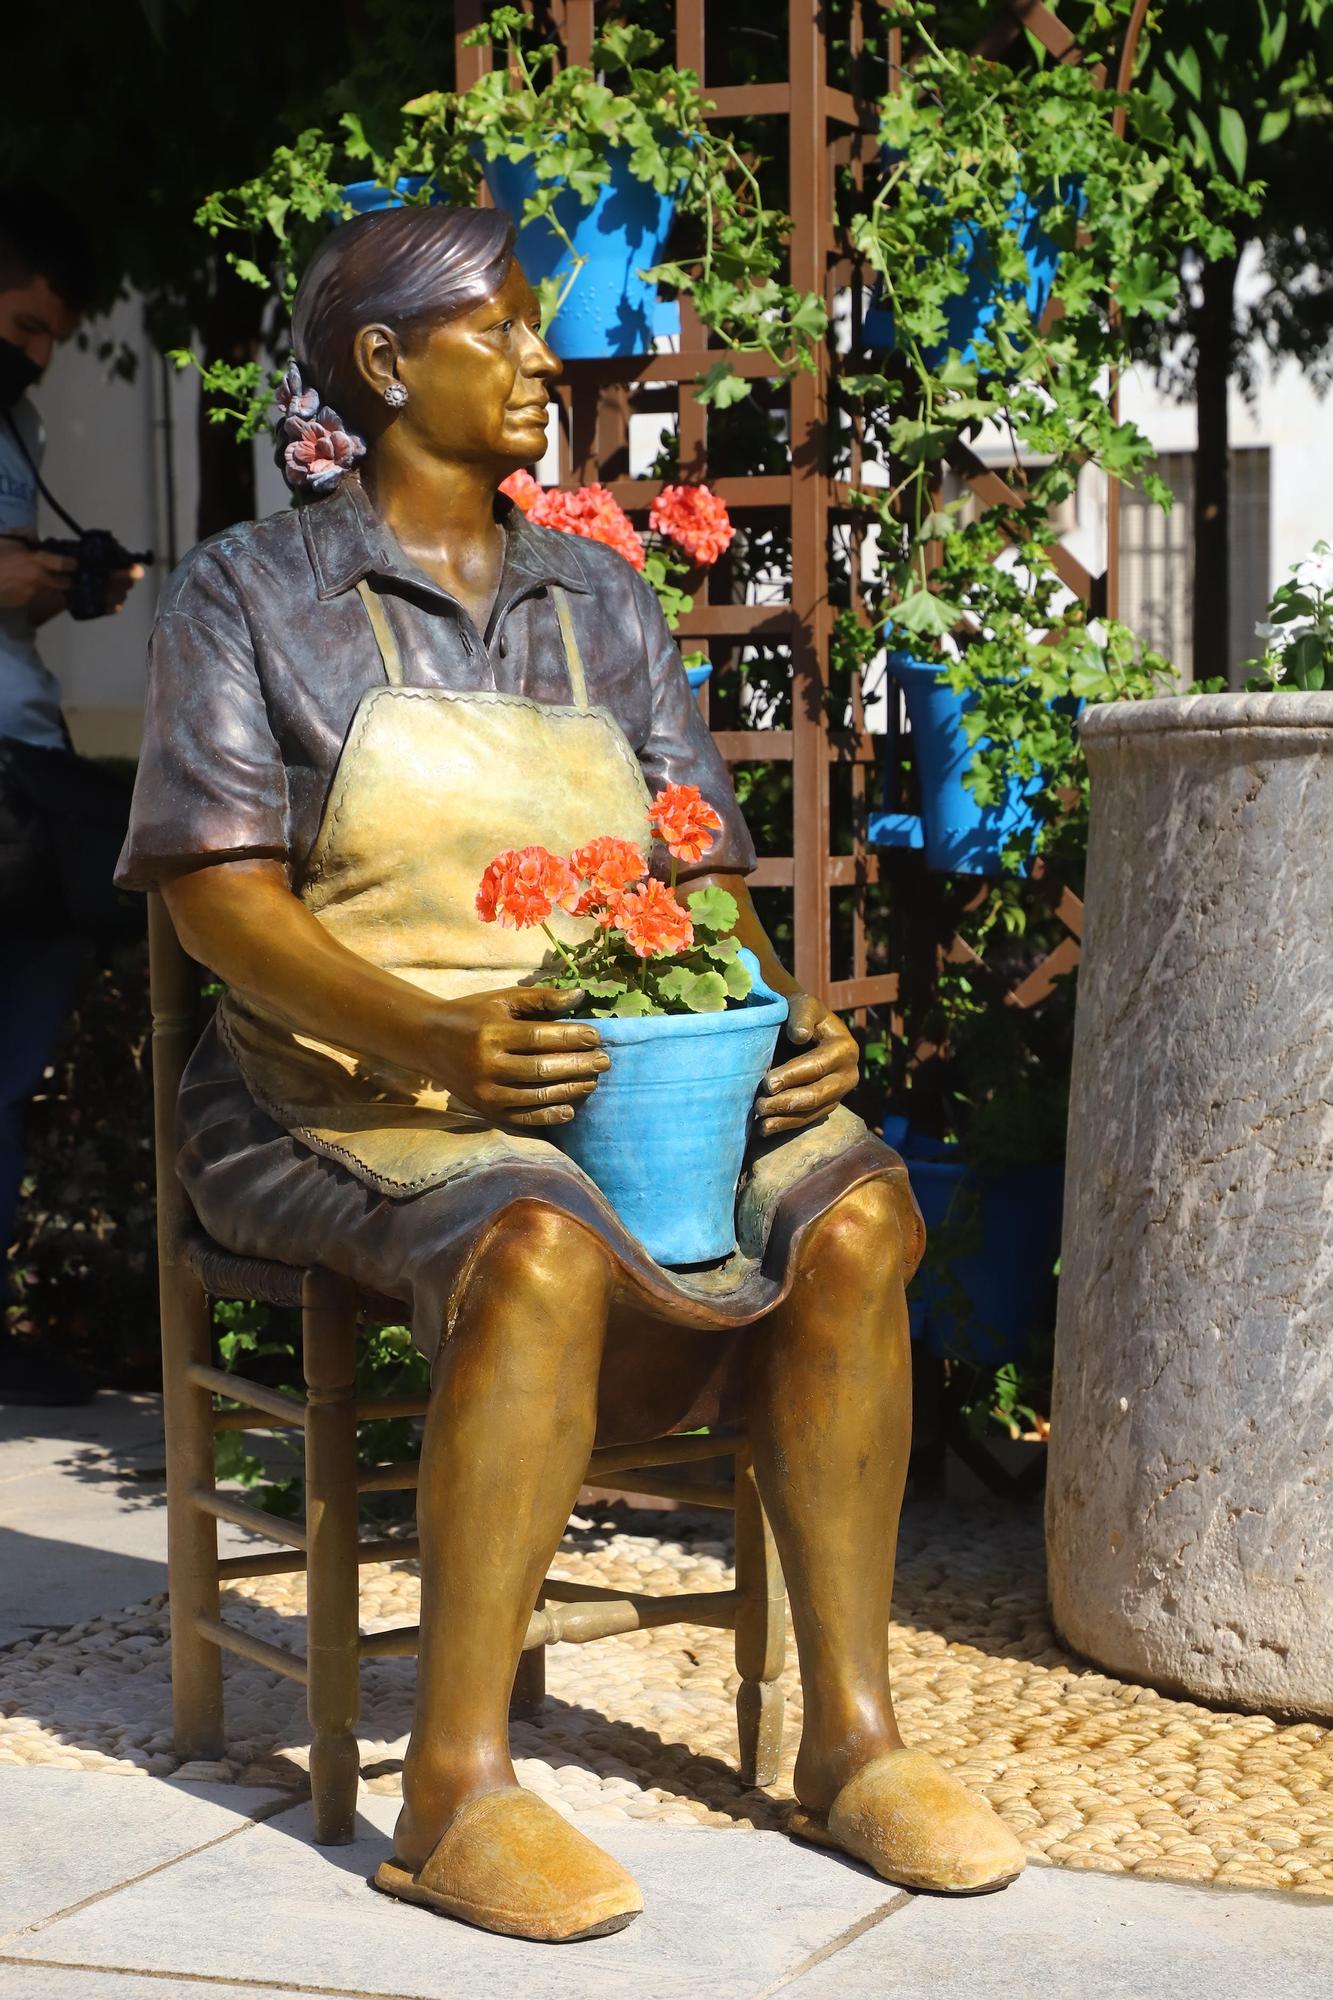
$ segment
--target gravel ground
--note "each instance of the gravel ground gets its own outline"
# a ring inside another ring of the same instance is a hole
[[[907,1740],[932,1751],[996,1806],[1032,1851],[1057,1865],[1333,1896],[1333,1730],[1202,1708],[1090,1671],[1060,1648],[1046,1618],[1040,1518],[1034,1514],[920,1504],[905,1517],[890,1651],[899,1715]],[[746,1791],[735,1774],[734,1671],[729,1633],[681,1625],[547,1651],[548,1705],[538,1719],[514,1724],[514,1747],[521,1781],[582,1818],[625,1817],[768,1830],[784,1823],[799,1730],[801,1693],[788,1643],[786,1753],[776,1786]],[[226,1660],[228,1756],[222,1763],[181,1765],[171,1752],[166,1607],[162,1598],[0,1651],[0,1763],[50,1764],[301,1787],[309,1747],[302,1688],[234,1657]],[[716,1517],[630,1513],[618,1504],[574,1516],[553,1573],[578,1581],[660,1593],[728,1588],[730,1551]],[[361,1726],[363,1772],[373,1791],[397,1793],[410,1718],[414,1662],[388,1659],[365,1666]],[[227,1617],[276,1643],[301,1645],[302,1578],[246,1581],[231,1591]],[[367,1631],[417,1620],[418,1586],[413,1565],[381,1564],[363,1571],[362,1624]]]

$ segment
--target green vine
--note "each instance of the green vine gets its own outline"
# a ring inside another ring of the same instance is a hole
[[[847,236],[875,279],[881,309],[892,315],[893,349],[875,370],[845,375],[841,387],[863,417],[866,453],[880,465],[883,484],[863,482],[855,501],[877,528],[878,562],[870,593],[873,625],[972,698],[965,725],[975,749],[968,782],[982,805],[999,801],[1009,780],[1039,780],[1037,849],[1078,816],[1083,780],[1075,733],[1078,704],[1167,691],[1175,671],[1114,621],[1093,619],[1061,577],[1052,522],[1090,467],[1139,485],[1165,509],[1171,496],[1151,469],[1151,442],[1114,412],[1109,373],[1128,359],[1132,323],[1169,314],[1177,301],[1182,245],[1212,259],[1232,247],[1227,218],[1254,200],[1227,181],[1200,189],[1159,106],[1141,93],[1105,90],[1088,67],[1047,62],[1019,69],[938,44],[932,32],[933,7],[905,0],[894,16],[909,32],[915,60],[879,107],[882,174],[872,197],[848,202]],[[1041,325],[1027,302],[1028,263],[1012,217],[1019,196],[1034,205],[1058,250],[1058,316]],[[989,283],[992,317],[968,349],[949,342],[947,310],[981,272]],[[943,468],[959,438],[1001,475],[995,496],[980,502]]]
[[[789,218],[766,203],[753,161],[713,127],[695,73],[656,63],[661,38],[637,25],[609,22],[595,42],[591,67],[560,63],[556,46],[529,41],[531,22],[518,8],[500,7],[468,41],[497,43],[497,63],[465,91],[429,91],[406,102],[385,136],[354,110],[343,111],[334,134],[313,127],[278,149],[256,177],[207,199],[196,219],[211,236],[245,239],[226,259],[241,279],[278,294],[272,334],[276,343],[303,266],[331,222],[354,214],[344,192],[349,182],[370,179],[412,203],[477,201],[487,160],[527,160],[538,182],[517,220],[520,227],[541,219],[574,248],[555,211],[558,197],[570,190],[589,208],[611,177],[610,154],[624,152],[634,178],[664,195],[675,190],[684,248],[644,274],[675,291],[687,291],[705,327],[731,352],[759,354],[783,374],[814,367],[811,349],[828,330],[824,302],[782,280]],[[217,421],[234,421],[241,439],[256,436],[266,422],[277,375],[259,361],[204,365],[188,350],[176,351],[177,365],[199,367]],[[724,408],[750,394],[750,386],[721,355],[697,385],[698,400]],[[541,305],[549,321],[578,280],[583,261],[576,257],[564,282],[543,281]]]

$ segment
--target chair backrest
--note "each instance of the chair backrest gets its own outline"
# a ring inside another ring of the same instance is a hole
[[[199,969],[181,945],[162,895],[150,893],[148,921],[156,1173],[159,1254],[163,1265],[174,1263],[181,1235],[194,1221],[188,1199],[175,1171],[177,1102],[183,1073],[199,1032]]]

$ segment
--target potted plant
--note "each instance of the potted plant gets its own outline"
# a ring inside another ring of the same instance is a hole
[[[985,866],[1017,869],[1084,808],[1076,720],[1079,703],[1141,697],[1171,684],[1172,670],[1111,620],[1092,620],[1067,583],[1050,523],[1090,468],[1137,481],[1165,506],[1170,497],[1151,471],[1152,446],[1107,400],[1106,371],[1127,359],[1134,320],[1168,313],[1178,293],[1181,245],[1214,257],[1229,246],[1229,232],[1208,214],[1159,108],[1141,93],[1101,90],[1089,66],[988,62],[935,41],[928,8],[897,8],[916,55],[880,108],[880,138],[890,163],[870,201],[849,191],[846,230],[892,316],[894,351],[878,369],[843,377],[864,426],[863,453],[885,468],[884,484],[863,487],[855,499],[880,532],[863,656],[873,659],[883,623],[892,619],[896,670],[916,720],[929,709],[932,673],[951,718],[928,717],[921,748],[948,732],[954,748],[937,763],[955,789],[960,781],[997,835]],[[942,467],[961,442],[1000,473],[982,496],[946,483]],[[1059,256],[1061,317],[1043,332],[1046,285],[1034,281]],[[901,814],[888,811],[879,829],[892,842],[916,838]],[[1215,198],[1213,213],[1253,200],[1235,191]],[[970,755],[961,775],[955,758],[960,727]],[[934,780],[920,758],[916,777],[924,791]]]
[[[613,1064],[568,1125],[552,1129],[552,1137],[586,1172],[656,1261],[676,1266],[724,1258],[736,1245],[734,1208],[755,1095],[770,1062],[788,1003],[763,983],[756,960],[732,935],[739,914],[734,898],[713,884],[677,901],[676,864],[701,860],[722,822],[693,785],[669,785],[654,800],[649,823],[673,859],[670,883],[650,876],[648,856],[631,842],[607,835],[562,858],[540,847],[504,851],[486,867],[475,902],[482,920],[519,928],[542,927],[551,948],[539,978],[579,993],[578,1011],[595,1018]]]
[[[536,282],[556,350],[569,357],[648,352],[663,323],[656,286],[687,289],[704,324],[727,349],[763,353],[783,373],[812,366],[809,349],[828,329],[823,299],[782,282],[788,219],[765,203],[752,161],[710,122],[695,74],[659,63],[660,39],[642,26],[605,23],[594,46],[592,66],[558,65],[555,47],[531,41],[532,21],[518,8],[501,7],[471,39],[498,41],[500,61],[465,92],[430,90],[404,104],[395,118],[373,120],[345,110],[331,134],[313,127],[278,149],[256,177],[208,198],[197,218],[213,236],[242,232],[248,244],[227,259],[241,277],[290,299],[297,276],[330,214],[346,218],[392,200],[475,202],[484,180],[516,217],[520,260]],[[258,362],[200,368],[219,415],[237,420],[243,438],[261,430],[275,378]],[[701,401],[726,404],[747,396],[750,386],[719,357],[697,386]],[[690,236],[668,259],[666,239],[676,216]],[[178,365],[201,365],[183,349]]]

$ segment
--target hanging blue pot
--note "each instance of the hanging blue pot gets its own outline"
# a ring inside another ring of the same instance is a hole
[[[687,665],[685,669],[692,692],[697,696],[712,674],[712,665],[710,661],[696,665]]]
[[[1020,1360],[1045,1308],[1060,1242],[1064,1169],[1058,1165],[1024,1166],[991,1171],[970,1167],[958,1146],[913,1135],[902,1118],[886,1118],[883,1138],[903,1156],[928,1235],[949,1223],[977,1226],[978,1247],[958,1259],[946,1276],[926,1266],[913,1283],[910,1310],[913,1337],[924,1340],[934,1355],[994,1367]]]
[[[651,354],[656,335],[679,335],[680,323],[677,305],[659,300],[657,287],[639,274],[661,261],[677,207],[676,194],[661,194],[631,173],[629,148],[611,147],[605,156],[611,175],[589,207],[569,188],[558,195],[553,212],[580,257],[586,258],[560,308],[543,332],[556,352],[565,360]],[[566,244],[548,222],[540,218],[519,229],[516,256],[533,285],[548,277],[563,283],[575,267]],[[540,185],[530,159],[484,161],[484,174],[493,199],[517,219]]]
[[[764,984],[752,953],[740,953],[752,975],[753,990],[745,1004],[722,1012],[597,1020],[597,1030],[612,1064],[567,1125],[549,1128],[550,1136],[594,1181],[626,1226],[659,1264],[678,1266],[716,1260],[736,1249],[735,1202],[758,1086],[770,1064],[788,1002]]]
[[[951,230],[952,260],[966,272],[966,289],[949,297],[943,304],[947,330],[943,341],[922,351],[927,367],[937,369],[951,352],[970,364],[977,360],[977,345],[995,318],[1002,295],[1012,302],[1024,296],[1034,324],[1039,323],[1049,304],[1059,264],[1060,247],[1046,219],[1058,204],[1081,216],[1087,203],[1082,187],[1073,181],[1058,189],[1047,189],[1035,197],[1017,187],[1007,209],[1007,229],[1017,240],[1027,265],[1027,283],[1000,284],[992,241],[988,233],[975,224],[958,220]],[[892,348],[897,344],[894,317],[889,307],[872,305],[864,317],[864,343],[867,348]]]
[[[426,186],[428,177],[420,175],[398,177],[393,191],[371,179],[345,185],[342,190],[344,200],[359,216],[403,206],[406,197],[417,195]],[[443,196],[432,196],[432,205],[443,200]],[[343,219],[339,213],[333,219],[338,222]]]
[[[969,743],[963,718],[976,699],[975,691],[955,692],[940,676],[938,667],[894,650],[887,655],[888,672],[902,691],[910,725],[922,807],[920,815],[884,811],[870,814],[866,836],[872,846],[924,849],[928,867],[937,872],[996,876],[1004,875],[1003,852],[1031,834],[1036,824],[1033,803],[1044,783],[1040,774],[1024,780],[1011,775],[999,803],[983,807],[964,781],[978,747],[986,747],[988,738]]]

